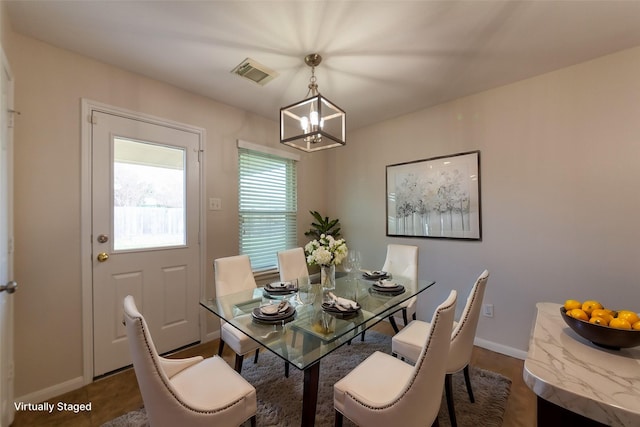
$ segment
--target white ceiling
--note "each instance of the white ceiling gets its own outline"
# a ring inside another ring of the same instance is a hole
[[[305,54],[318,52],[325,58],[316,71],[320,93],[347,111],[347,129],[355,129],[376,122],[635,46],[640,45],[640,1],[592,1],[578,0],[556,1],[264,1],[6,1],[13,30],[49,43],[174,85],[277,121],[280,107],[297,101],[306,96],[310,70],[303,62]],[[230,73],[232,69],[248,56],[280,73],[278,77],[263,87]]]

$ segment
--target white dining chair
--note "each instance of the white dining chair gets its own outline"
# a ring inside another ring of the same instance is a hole
[[[255,388],[235,371],[219,355],[204,359],[201,355],[184,359],[170,359],[159,356],[143,316],[139,311],[132,296],[128,295],[124,300],[124,315],[127,337],[133,362],[134,369],[148,419],[149,425],[156,427],[191,426],[212,426],[237,427],[250,418],[252,427],[256,426],[257,397]]]
[[[257,287],[251,266],[250,259],[246,254],[215,259],[214,262],[214,270],[216,297],[220,297],[245,290],[254,289]],[[229,345],[236,354],[235,363],[235,371],[241,372],[244,355],[255,351],[254,364],[258,359],[260,345],[248,336],[236,328],[225,321],[221,320],[220,344],[218,351],[218,356],[222,355],[225,344]]]
[[[335,427],[342,426],[343,415],[359,426],[401,426],[405,427],[437,425],[437,417],[441,402],[448,354],[451,341],[450,337],[455,311],[457,292],[453,289],[447,298],[435,311],[432,319],[430,332],[424,339],[421,352],[415,365],[411,365],[387,354],[377,351],[370,356],[334,385]]]
[[[445,390],[449,414],[452,427],[456,427],[457,423],[455,414],[452,385],[452,375],[463,370],[467,390],[471,403],[475,402],[469,375],[469,368],[478,321],[489,273],[486,269],[476,280],[469,294],[459,322],[455,323],[451,336],[451,345],[450,354],[448,358],[445,383]],[[402,357],[411,361],[417,360],[420,354],[422,344],[431,327],[431,323],[415,320],[392,338],[392,355]]]
[[[382,270],[391,274],[391,277],[397,276],[402,277],[414,282],[418,281],[418,257],[419,247],[410,245],[388,244],[386,258]],[[416,319],[416,307],[417,297],[413,297],[399,305],[397,310],[388,317],[395,332],[399,332],[394,316],[401,311],[405,327],[409,322],[409,315],[412,319]]]
[[[277,253],[280,280],[282,282],[295,280],[304,277],[309,277],[309,274],[304,249],[300,247],[281,251]]]

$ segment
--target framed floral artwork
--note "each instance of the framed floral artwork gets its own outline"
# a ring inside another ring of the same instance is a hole
[[[480,151],[467,152],[391,165],[386,166],[386,196],[387,236],[477,240],[482,240],[480,185]]]

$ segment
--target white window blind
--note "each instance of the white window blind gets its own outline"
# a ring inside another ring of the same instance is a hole
[[[239,167],[239,253],[249,255],[254,272],[277,268],[277,252],[283,250],[295,247],[297,243],[297,181],[295,160],[264,152],[238,147]]]

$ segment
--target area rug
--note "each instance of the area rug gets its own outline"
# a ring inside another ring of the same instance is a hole
[[[284,366],[282,359],[265,350],[260,355],[258,364],[253,364],[253,358],[246,358],[243,367],[242,376],[255,386],[258,400],[257,425],[261,427],[299,427],[301,422],[303,372],[291,367],[289,379],[284,377]],[[456,407],[456,416],[459,427],[478,425],[478,420],[482,420],[482,427],[501,427],[507,401],[509,396],[511,381],[502,375],[471,366],[470,373],[476,403],[470,403],[462,373],[453,375],[454,400]],[[321,360],[316,427],[329,427],[334,425],[333,392],[333,384],[343,377],[375,350],[390,354],[391,340],[389,336],[373,331],[368,331],[364,343],[357,339],[350,345],[343,346]],[[124,415],[104,424],[105,427],[144,427],[148,426],[144,408]],[[451,427],[443,392],[443,397],[439,417],[440,427]],[[344,427],[354,427],[346,417],[344,421]]]

